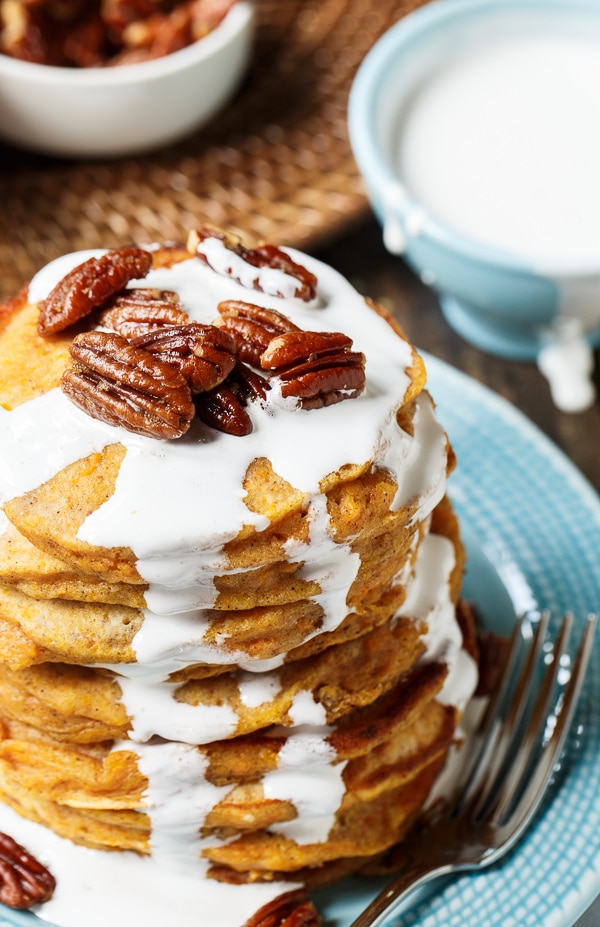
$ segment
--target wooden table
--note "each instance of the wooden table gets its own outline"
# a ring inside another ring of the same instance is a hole
[[[316,256],[331,264],[351,280],[360,292],[384,304],[398,319],[410,340],[422,349],[453,365],[508,399],[549,436],[566,454],[596,489],[600,492],[600,398],[590,410],[576,414],[561,413],[552,402],[547,383],[533,364],[508,361],[486,354],[464,341],[447,324],[441,312],[435,294],[412,273],[401,259],[387,253],[382,243],[381,231],[375,219],[368,217],[364,222],[326,249],[316,252]],[[600,353],[597,352],[595,378],[600,397]]]

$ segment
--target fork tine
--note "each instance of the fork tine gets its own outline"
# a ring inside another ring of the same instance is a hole
[[[457,803],[457,808],[461,810],[468,806],[472,814],[476,813],[486,795],[490,795],[490,783],[494,781],[503,767],[512,739],[522,720],[531,692],[534,676],[534,668],[540,657],[549,622],[549,613],[543,611],[533,633],[533,641],[517,678],[514,674],[518,646],[522,641],[522,629],[526,616],[521,617],[512,635],[510,659],[506,662],[501,683],[489,705],[484,719],[485,729],[482,733],[478,751],[477,762],[471,765],[470,777],[463,782],[464,790]]]
[[[547,740],[542,747],[540,756],[531,774],[528,784],[511,815],[503,827],[507,832],[512,832],[507,841],[507,849],[515,843],[539,807],[566,740],[577,706],[592,651],[597,621],[596,615],[588,615],[585,627],[577,654],[571,670],[570,678],[565,687],[562,700],[557,712],[556,723]]]
[[[515,784],[521,782],[536,745],[539,741],[551,710],[551,700],[566,649],[573,622],[572,615],[565,615],[554,648],[552,660],[547,663],[541,683],[538,688],[534,704],[527,719],[526,727],[522,734],[516,727],[507,732],[506,752],[510,758],[510,778],[505,774],[507,770],[501,768],[497,770],[496,781],[498,785],[491,785],[489,793],[493,798],[486,806],[486,815],[493,814],[496,821],[501,821],[503,815],[514,802],[517,791]],[[535,667],[533,663],[529,668],[529,682],[533,684]],[[545,639],[539,634],[540,651]]]
[[[515,622],[506,655],[500,678],[475,729],[469,736],[469,754],[465,759],[456,780],[457,801],[450,811],[451,815],[457,813],[468,791],[473,788],[477,781],[476,777],[489,751],[489,745],[494,733],[494,728],[500,706],[503,702],[511,684],[512,675],[518,652],[522,639],[522,629],[524,621],[524,616],[520,616]]]
[[[596,618],[589,615],[570,677],[554,710],[555,726],[551,726],[548,738],[543,742],[533,769],[527,763],[526,772],[531,774],[509,818],[500,827],[489,818],[471,819],[468,806],[458,817],[440,815],[425,821],[422,829],[415,832],[406,846],[406,861],[396,878],[367,905],[350,927],[376,927],[411,891],[442,875],[486,866],[500,859],[517,841],[539,807],[566,739],[580,694],[592,649]],[[563,625],[555,651],[554,663],[545,676],[555,677],[565,650],[570,623],[568,619]],[[529,670],[519,677],[517,688],[520,694],[528,692],[526,701],[530,702],[528,682],[534,675],[531,671],[536,661],[528,660]],[[539,653],[545,637],[545,620],[531,648]],[[548,703],[548,692],[545,699],[535,699],[534,715],[541,712],[541,706]],[[515,711],[507,711],[506,717],[515,717]],[[514,729],[518,735],[521,724]]]
[[[509,704],[507,708],[506,718],[502,730],[504,738],[508,741],[518,729],[524,717],[530,696],[535,684],[535,669],[540,660],[548,632],[550,617],[549,611],[543,611],[533,631],[533,640],[528,652]]]

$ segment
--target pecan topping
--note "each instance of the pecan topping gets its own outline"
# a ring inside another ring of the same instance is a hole
[[[352,340],[343,333],[331,332],[313,332],[301,331],[288,333],[275,337],[261,357],[261,367],[275,374],[281,382],[281,393],[283,397],[298,397],[300,406],[307,409],[323,407],[359,395],[365,384],[365,358],[362,353],[350,351]]]
[[[229,333],[214,326],[197,323],[191,323],[186,325],[174,325],[133,338],[131,343],[150,352],[180,370],[193,391],[200,392],[213,389],[222,383],[236,365],[236,347],[234,339]]]
[[[55,880],[51,873],[36,859],[10,837],[4,833],[0,833],[0,902],[12,908],[25,909],[50,899],[54,891],[55,885]]]
[[[180,371],[151,353],[131,344],[119,334],[96,331],[92,331],[77,336],[69,348],[74,364],[64,372],[61,384],[63,390],[69,398],[91,416],[110,424],[123,427],[132,432],[155,438],[177,438],[186,432],[195,413],[190,387]]]
[[[123,25],[119,37],[124,50],[111,59],[110,63],[119,65],[162,57],[187,46],[207,34],[219,24],[233,4],[234,0],[214,0],[210,2],[194,0],[158,4],[155,0],[135,0],[104,0],[103,9],[112,7],[114,12],[111,24],[113,35],[118,27],[120,12]],[[159,9],[160,5],[175,8],[164,10]],[[135,5],[142,7],[136,16]],[[155,8],[148,14],[148,7]]]
[[[250,434],[253,428],[251,419],[243,406],[243,402],[229,386],[223,384],[213,390],[200,393],[195,398],[196,409],[198,417],[207,425],[224,433],[235,436],[244,436]]]
[[[258,271],[262,268],[271,268],[279,270],[298,281],[293,295],[305,301],[311,301],[316,295],[317,278],[306,268],[295,262],[281,249],[265,242],[255,249],[245,248],[239,237],[204,224],[200,229],[191,231],[188,237],[188,249],[210,266],[212,266],[208,257],[199,248],[202,242],[211,238],[219,239],[226,248],[236,254],[246,263]],[[233,277],[243,285],[266,292],[258,273],[249,283],[239,277]],[[272,295],[283,297],[283,293],[269,291]]]
[[[115,65],[153,59],[173,52],[203,37],[217,27],[236,0],[3,0],[0,4],[0,53],[42,64],[66,67],[82,67]]]
[[[130,280],[145,277],[152,266],[152,256],[150,252],[134,247],[127,247],[110,251],[98,258],[91,258],[69,272],[54,288],[46,299],[41,303],[37,329],[41,335],[48,336],[63,330],[102,306],[109,298],[122,289]]]
[[[109,308],[105,309],[99,320],[102,326],[113,330],[127,338],[137,337],[167,326],[186,324],[189,316],[181,307],[178,294],[172,291],[166,291],[154,288],[130,288],[119,294]]]
[[[298,327],[284,315],[275,310],[236,300],[221,301],[217,307],[221,317],[215,324],[229,332],[234,337],[240,359],[260,369],[260,358],[272,339],[277,335],[292,331],[299,331]]]
[[[253,400],[264,401],[267,397],[267,392],[271,389],[269,381],[257,373],[241,361],[238,361],[228,379],[227,384],[238,398],[245,405],[249,399]]]
[[[244,927],[318,927],[323,922],[305,890],[299,889],[282,894],[263,907],[246,921]]]

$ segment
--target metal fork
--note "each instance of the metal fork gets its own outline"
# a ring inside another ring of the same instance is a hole
[[[560,758],[575,711],[592,649],[596,618],[592,614],[588,617],[576,657],[572,661],[568,652],[568,642],[572,629],[572,615],[564,618],[554,644],[547,639],[549,616],[544,612],[533,626],[527,617],[516,622],[501,678],[477,728],[457,753],[460,765],[456,772],[452,798],[426,816],[401,850],[402,867],[393,881],[371,902],[349,927],[376,927],[413,891],[433,879],[456,872],[483,868],[497,861],[512,848],[523,834],[542,802]],[[531,639],[528,648],[524,640],[529,635]]]

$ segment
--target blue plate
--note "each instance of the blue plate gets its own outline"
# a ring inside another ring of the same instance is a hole
[[[557,623],[566,610],[574,612],[577,639],[587,612],[600,610],[600,497],[568,460],[530,421],[499,396],[434,357],[426,356],[430,389],[459,459],[449,490],[461,519],[468,555],[465,595],[476,602],[486,626],[507,632],[517,613],[550,608]],[[600,647],[597,641],[582,697],[580,719],[585,735],[558,793],[510,857],[481,874],[446,881],[385,922],[394,927],[571,927],[600,891]],[[328,927],[348,927],[381,884],[362,885],[357,878],[344,890],[324,892],[318,900]]]
[[[600,498],[566,457],[513,406],[461,373],[428,355],[429,386],[458,457],[458,466],[450,481],[451,494],[461,519],[469,557],[465,595],[476,602],[487,626],[507,632],[517,613],[549,607],[557,622],[566,609],[574,613],[578,633],[587,612],[600,609]],[[585,736],[566,773],[559,792],[509,858],[480,875],[466,876],[441,884],[388,922],[395,927],[570,927],[593,900],[600,888],[600,648],[596,646],[583,694],[580,717]],[[380,886],[374,882],[356,879],[316,897],[328,927],[348,927]],[[35,916],[2,909],[0,927],[43,927]]]

